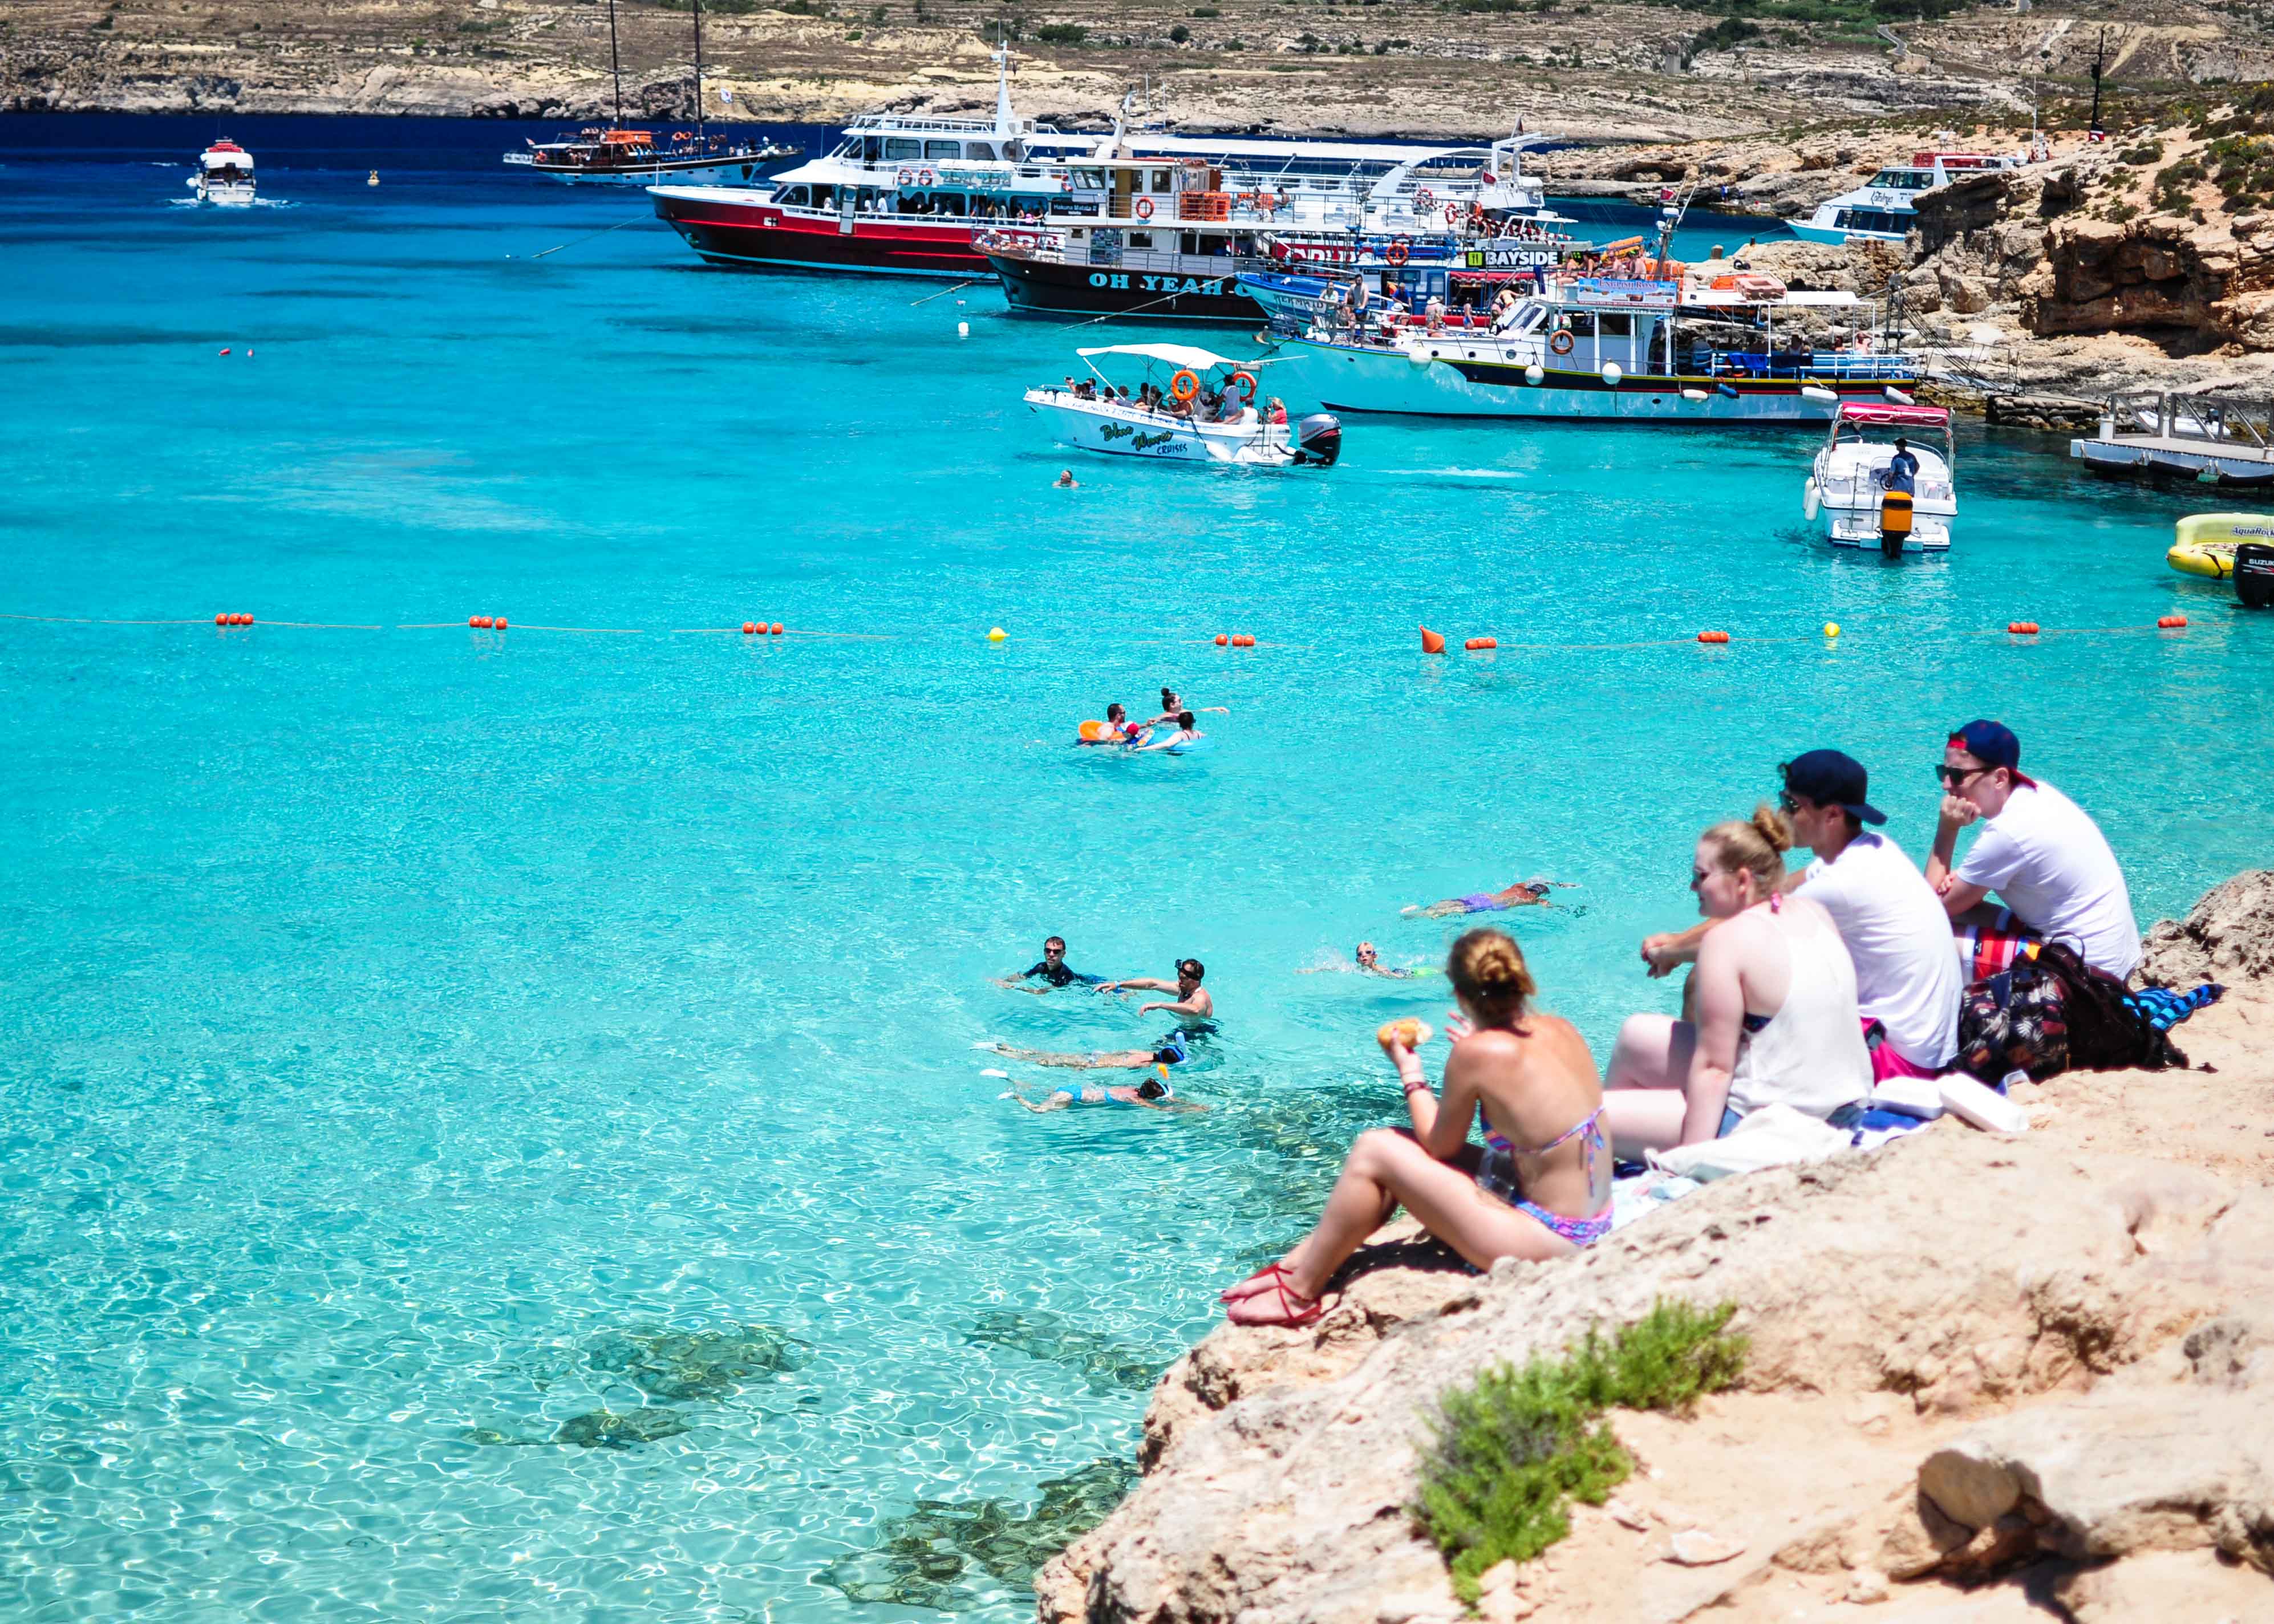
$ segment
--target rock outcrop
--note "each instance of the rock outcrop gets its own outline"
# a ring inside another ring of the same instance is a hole
[[[2241,872],[2206,894],[2183,921],[2161,921],[2144,937],[2142,978],[2149,985],[2185,988],[2212,980],[2231,984],[2274,975],[2274,868]]]
[[[2274,1378],[2274,1058],[2253,1047],[2274,1017],[2274,873],[2222,885],[2180,925],[2159,927],[2158,965],[2196,954],[2237,988],[2189,1026],[2189,1046],[2217,1070],[2059,1078],[2033,1092],[2029,1135],[1993,1139],[1949,1119],[1878,1151],[1724,1181],[1665,1207],[1570,1261],[1467,1273],[1410,1232],[1354,1259],[1330,1312],[1306,1331],[1222,1327],[1169,1371],[1154,1396],[1136,1492],[1036,1578],[1045,1624],[1369,1624],[1469,1617],[1408,1511],[1439,1396],[1489,1365],[1560,1350],[1590,1327],[1638,1318],[1656,1299],[1734,1303],[1753,1350],[1741,1391],[1706,1401],[1695,1419],[1618,1414],[1613,1425],[1645,1469],[1600,1512],[1577,1507],[1573,1534],[1539,1561],[1487,1575],[1482,1617],[1725,1621],[1829,1616],[1796,1603],[1886,1619],[2026,1620],[2048,1585],[2076,1620],[2274,1617],[2274,1433],[2261,1422]],[[2156,1595],[2187,1596],[2199,1612],[2138,1611]]]

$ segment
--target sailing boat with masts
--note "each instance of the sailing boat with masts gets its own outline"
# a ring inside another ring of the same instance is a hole
[[[704,126],[700,19],[702,0],[692,0],[694,18],[696,128],[659,137],[651,130],[624,128],[615,0],[608,0],[612,74],[614,88],[614,117],[607,129],[588,128],[551,143],[527,142],[527,151],[504,154],[504,162],[565,183],[648,185],[662,182],[697,185],[743,184],[757,177],[763,165],[798,154],[799,149],[764,141],[724,138],[708,133]]]

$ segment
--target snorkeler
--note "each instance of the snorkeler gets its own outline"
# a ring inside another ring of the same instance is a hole
[[[1104,978],[1075,971],[1065,962],[1066,944],[1062,936],[1051,936],[1043,944],[1042,959],[1024,972],[1013,976],[994,978],[994,984],[1041,996],[1050,988],[1062,989],[1073,984],[1090,988],[1100,987]],[[1048,983],[1048,988],[1026,986],[1021,983],[1037,979]]]
[[[1043,1114],[1080,1105],[1121,1105],[1177,1112],[1208,1110],[1208,1105],[1178,1099],[1164,1076],[1135,1085],[1083,1085],[1079,1090],[1058,1088],[1038,1102],[1028,1097],[1014,1080],[1005,1095],[1033,1113]]]
[[[1334,972],[1364,974],[1389,979],[1417,979],[1435,974],[1434,970],[1384,966],[1379,960],[1378,951],[1371,942],[1361,941],[1356,945],[1354,963],[1309,966],[1297,972],[1304,974]]]
[[[1430,918],[1503,910],[1527,906],[1552,906],[1548,893],[1552,884],[1569,887],[1571,883],[1535,881],[1516,883],[1495,893],[1479,893],[1443,899],[1427,906],[1415,905],[1401,910],[1401,916]]]
[[[1074,1069],[1138,1069],[1150,1065],[1167,1066],[1182,1064],[1192,1057],[1193,1039],[1213,1030],[1214,1004],[1211,996],[1201,985],[1205,967],[1197,959],[1187,958],[1178,961],[1175,984],[1152,978],[1134,978],[1100,985],[1100,992],[1139,989],[1177,990],[1178,1001],[1158,1001],[1140,1005],[1139,1015],[1163,1010],[1186,1018],[1185,1022],[1163,1035],[1154,1048],[1084,1053],[1023,1049],[995,1039],[974,1044],[978,1049],[1037,1065]]]

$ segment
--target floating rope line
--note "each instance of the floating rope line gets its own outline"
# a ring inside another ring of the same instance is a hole
[[[982,278],[960,282],[932,295],[910,302],[911,308],[926,304],[940,297],[975,286],[990,278]]]
[[[568,241],[528,257],[527,262],[543,259],[567,248],[654,217],[653,214],[650,213],[634,216],[611,226]],[[516,257],[508,253],[506,257],[510,261]]]

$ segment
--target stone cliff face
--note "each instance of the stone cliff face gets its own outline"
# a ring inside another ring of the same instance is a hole
[[[2041,1621],[2031,1595],[2056,1599],[2079,1624],[2274,1617],[2274,1432],[2259,1421],[2274,1389],[2274,1058],[2254,1046],[2274,1017],[2274,981],[2254,981],[2189,1025],[2187,1048],[2217,1071],[2061,1078],[2033,1093],[2030,1134],[1993,1139],[1948,1120],[1883,1150],[1709,1185],[1567,1262],[1466,1273],[1414,1240],[1354,1260],[1336,1307],[1310,1330],[1219,1328],[1164,1377],[1146,1423],[1143,1480],[1128,1501],[1036,1580],[1045,1624],[1397,1624],[1468,1617],[1406,1510],[1438,1396],[1490,1365],[1560,1350],[1593,1325],[1629,1320],[1660,1298],[1736,1303],[1754,1350],[1743,1392],[1708,1401],[1695,1419],[1619,1415],[1614,1425],[1645,1468],[1601,1512],[1578,1507],[1572,1537],[1537,1562],[1487,1576],[1485,1619],[1745,1621],[1838,1617]],[[2262,965],[2274,953],[2274,875],[2264,875],[2157,935],[2167,966]]]

